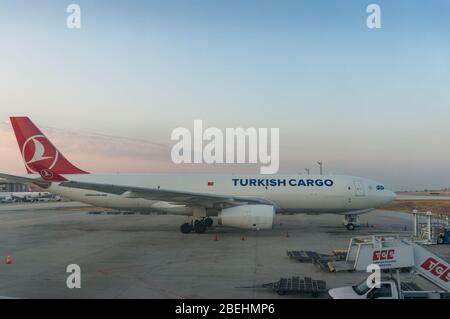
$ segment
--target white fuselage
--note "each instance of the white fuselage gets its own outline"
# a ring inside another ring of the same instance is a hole
[[[203,174],[127,174],[94,174],[64,175],[68,180],[73,181],[137,187],[205,194],[224,195],[263,199],[273,204],[278,213],[335,213],[340,214],[351,213],[357,214],[380,206],[391,201],[395,198],[395,194],[383,187],[381,183],[360,177],[333,175],[229,175]],[[52,193],[74,200],[100,207],[128,210],[151,211],[187,215],[192,215],[192,208],[167,202],[127,197],[127,194],[116,195],[93,191],[60,186],[54,181],[48,189]],[[218,211],[210,210],[208,215],[215,215]]]

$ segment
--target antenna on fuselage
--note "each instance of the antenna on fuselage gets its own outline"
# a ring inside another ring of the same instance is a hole
[[[323,173],[323,162],[319,161],[317,161],[317,163],[319,166],[320,171],[320,175],[324,174]]]

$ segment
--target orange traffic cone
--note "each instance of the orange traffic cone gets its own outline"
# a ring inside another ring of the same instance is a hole
[[[12,264],[12,257],[8,255],[6,258],[6,262],[5,260],[6,264]]]
[[[242,234],[241,240],[244,241],[246,240],[245,236],[243,235]]]

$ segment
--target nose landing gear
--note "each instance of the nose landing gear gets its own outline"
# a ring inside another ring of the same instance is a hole
[[[344,226],[348,229],[346,230],[352,231],[356,229],[356,228],[360,226],[358,215],[346,214],[345,217]]]

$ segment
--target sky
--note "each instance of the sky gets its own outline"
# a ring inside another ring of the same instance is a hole
[[[450,187],[450,1],[438,0],[355,1],[317,0],[276,1],[258,0],[70,1],[19,1],[0,0],[0,155],[0,172],[24,173],[8,122],[10,115],[28,115],[54,139],[61,133],[57,146],[68,158],[76,158],[80,166],[96,171],[185,171],[258,172],[257,168],[244,165],[211,167],[188,165],[176,167],[170,163],[171,131],[178,127],[193,128],[194,119],[202,119],[205,125],[224,129],[228,127],[275,127],[280,129],[280,173],[299,173],[308,168],[317,172],[316,160],[323,160],[325,173],[357,175],[375,179],[396,190]],[[81,6],[81,29],[68,29],[66,8],[72,2]],[[366,7],[375,2],[381,7],[381,29],[368,29]]]

